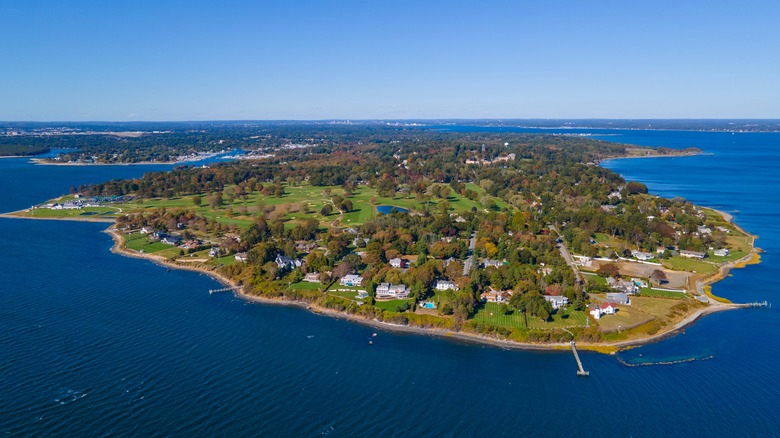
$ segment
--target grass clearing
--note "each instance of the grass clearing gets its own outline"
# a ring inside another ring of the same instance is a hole
[[[669,269],[680,271],[694,272],[695,273],[709,275],[713,274],[718,271],[718,267],[711,263],[701,260],[691,259],[684,257],[678,255],[662,261],[663,266]]]
[[[301,281],[301,282],[291,284],[288,289],[294,290],[315,291],[319,291],[324,286],[320,283],[317,283]]]
[[[684,299],[688,297],[687,293],[683,292],[679,292],[669,291],[647,288],[640,288],[640,295],[643,296],[660,297],[678,299]]]
[[[483,323],[495,326],[499,326],[518,329],[525,329],[525,319],[522,313],[515,311],[508,315],[500,312],[500,305],[496,303],[485,303],[477,312],[473,317],[474,321]],[[528,316],[529,322],[532,317]]]
[[[526,319],[521,312],[514,311],[507,315],[500,312],[500,305],[496,303],[485,303],[474,316],[472,320],[495,326],[517,329],[556,329],[574,327],[585,327],[587,319],[587,313],[583,311],[568,310],[554,313],[549,321],[544,321],[535,316],[527,315],[527,327],[525,321]]]

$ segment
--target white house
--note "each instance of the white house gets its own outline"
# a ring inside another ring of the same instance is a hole
[[[688,258],[697,259],[703,259],[706,255],[705,253],[701,252],[694,251],[688,250],[680,250],[679,254],[684,257]]]
[[[381,283],[376,290],[376,298],[404,298],[408,297],[409,292],[405,285],[401,284],[396,285],[387,283]]]
[[[459,288],[453,282],[444,280],[438,280],[435,285],[435,289],[439,291],[454,290],[458,290]]]
[[[211,257],[215,257],[219,255],[219,247],[215,247],[217,246],[210,248],[209,255]]]
[[[238,262],[246,262],[248,259],[247,253],[243,252],[240,252],[235,254],[234,259]]]
[[[724,248],[722,249],[718,249],[713,252],[714,255],[716,256],[723,257],[728,256],[730,252],[729,249]]]
[[[320,273],[318,272],[314,272],[310,273],[307,273],[304,277],[303,281],[311,283],[320,283]]]
[[[552,304],[553,309],[556,309],[564,307],[568,304],[568,298],[564,296],[543,295],[544,299]]]
[[[651,260],[649,259],[653,258],[653,254],[648,252],[644,252],[636,250],[632,251],[632,255],[638,260],[643,261]]]
[[[503,261],[489,259],[485,259],[484,261],[483,259],[483,266],[486,268],[490,266],[497,268],[503,265]]]
[[[353,274],[348,274],[340,279],[340,285],[347,286],[361,286],[363,281],[363,277]]]
[[[590,306],[590,313],[594,318],[598,320],[604,315],[612,315],[616,313],[617,309],[616,304],[608,302],[604,302],[597,306],[594,305]]]
[[[394,258],[389,260],[389,264],[394,268],[406,268],[408,267],[408,263],[407,261],[400,258]]]

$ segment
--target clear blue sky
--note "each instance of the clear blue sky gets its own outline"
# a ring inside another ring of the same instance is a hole
[[[0,120],[124,120],[500,118],[780,118],[780,1],[458,1],[291,0],[281,1],[66,1],[4,0],[0,33]]]

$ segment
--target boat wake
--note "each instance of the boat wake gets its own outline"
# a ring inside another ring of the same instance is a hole
[[[57,396],[54,400],[54,402],[60,405],[65,405],[83,398],[86,397],[87,393],[83,393],[69,388],[64,388],[59,392]]]
[[[632,367],[644,366],[667,365],[673,365],[692,362],[699,361],[709,360],[714,358],[714,356],[708,356],[701,358],[689,358],[677,360],[670,361],[648,362],[636,363],[632,363],[628,362],[621,358],[617,358],[618,362],[625,366]]]

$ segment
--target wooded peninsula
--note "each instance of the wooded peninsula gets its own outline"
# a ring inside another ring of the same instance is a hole
[[[296,303],[317,311],[362,321],[524,347],[558,347],[573,339],[583,347],[608,351],[668,335],[708,312],[737,307],[710,294],[708,285],[727,275],[728,269],[759,261],[754,237],[732,223],[729,216],[679,198],[667,199],[652,195],[642,182],[628,181],[597,163],[610,158],[690,155],[701,151],[629,146],[576,136],[440,131],[411,127],[283,124],[176,134],[177,148],[149,147],[149,142],[84,140],[66,159],[116,162],[196,152],[215,152],[214,146],[238,151],[234,161],[205,165],[180,165],[171,171],[148,173],[141,178],[72,187],[69,194],[13,215],[20,217],[109,221],[121,252],[175,266],[205,271],[236,287],[242,295],[275,302]]]

